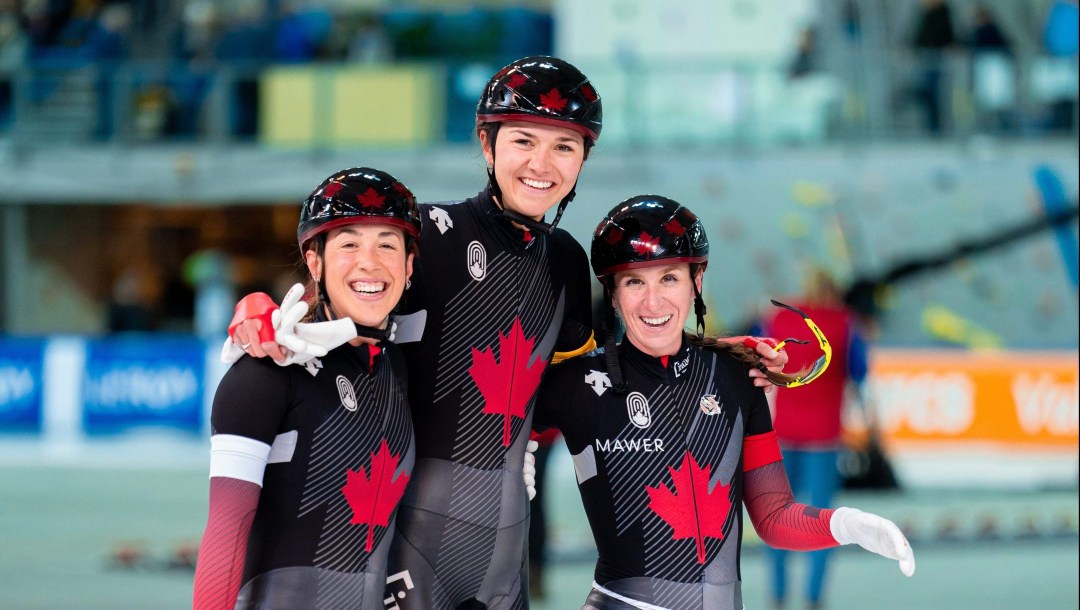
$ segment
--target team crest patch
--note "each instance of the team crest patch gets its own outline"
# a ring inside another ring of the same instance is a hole
[[[721,408],[721,404],[716,399],[715,395],[708,394],[702,396],[699,402],[699,405],[703,413],[707,415],[714,415],[720,412]]]
[[[628,395],[626,400],[629,420],[632,424],[637,427],[642,429],[647,428],[651,425],[651,416],[649,406],[646,397],[638,392],[633,392]]]
[[[342,406],[348,410],[355,412],[358,407],[357,400],[351,383],[343,374],[336,377],[336,383],[338,388]]]
[[[483,280],[486,274],[486,252],[482,245],[477,241],[473,241],[468,244],[467,253],[467,265],[470,276],[477,281]]]

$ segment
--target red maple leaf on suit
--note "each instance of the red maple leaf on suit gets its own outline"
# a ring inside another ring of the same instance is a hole
[[[539,384],[542,373],[547,363],[541,357],[530,363],[535,338],[526,338],[519,318],[515,318],[508,335],[499,334],[499,351],[500,361],[496,362],[493,347],[482,350],[472,348],[472,365],[469,372],[485,400],[484,413],[500,415],[504,417],[503,446],[510,446],[512,417],[524,418],[526,407]]]
[[[695,540],[699,564],[704,564],[706,560],[704,538],[724,539],[723,527],[731,507],[729,496],[730,485],[718,485],[709,493],[710,466],[700,467],[690,452],[686,451],[679,469],[669,468],[675,488],[673,493],[663,482],[656,488],[645,486],[650,498],[649,507],[673,528],[673,540],[691,538]]]
[[[674,236],[680,236],[685,234],[686,228],[674,218],[664,224],[665,230],[670,234]]]
[[[393,478],[399,464],[400,455],[391,454],[386,440],[382,439],[378,451],[371,454],[370,476],[362,466],[356,472],[346,469],[347,481],[341,490],[353,511],[353,516],[349,524],[364,524],[368,526],[365,548],[365,552],[371,552],[375,527],[388,527],[390,518],[404,493],[406,485],[410,477],[403,473]]]
[[[382,209],[385,201],[385,197],[377,193],[373,187],[369,187],[363,194],[357,196],[357,200],[363,208]]]
[[[324,188],[322,194],[323,197],[330,198],[334,197],[344,186],[339,182],[332,182],[325,187]]]
[[[552,88],[548,93],[539,95],[541,103],[544,107],[554,111],[561,111],[565,108],[567,101],[556,88]]]
[[[632,240],[632,248],[640,255],[644,255],[655,254],[657,249],[659,248],[659,239],[653,237],[643,230],[642,233],[636,238]]]

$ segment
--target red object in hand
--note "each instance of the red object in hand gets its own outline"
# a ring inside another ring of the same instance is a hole
[[[768,337],[760,338],[761,337],[745,336],[742,341],[743,346],[756,351],[756,346],[760,343],[764,342],[769,346],[775,349],[779,343],[776,339]]]
[[[279,308],[268,294],[261,292],[256,292],[243,297],[236,305],[235,312],[228,329],[230,338],[235,339],[234,333],[239,324],[248,319],[256,319],[261,321],[262,325],[258,332],[259,343],[274,341],[275,335],[272,320],[272,313]]]

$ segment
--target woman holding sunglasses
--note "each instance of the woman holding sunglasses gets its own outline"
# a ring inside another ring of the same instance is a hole
[[[616,206],[597,227],[592,240],[592,268],[604,286],[609,340],[603,349],[553,365],[540,390],[534,424],[560,428],[573,458],[579,489],[599,552],[593,586],[583,610],[648,609],[742,609],[739,564],[744,504],[759,536],[770,546],[805,551],[853,543],[899,562],[904,575],[915,572],[912,550],[896,525],[881,517],[850,508],[828,510],[795,503],[789,487],[764,392],[746,377],[747,366],[759,367],[759,358],[751,348],[703,336],[705,309],[701,295],[701,279],[708,260],[708,240],[697,216],[673,200],[652,195],[631,198]],[[827,365],[827,361],[794,376],[768,371],[769,381],[785,387],[809,383]],[[617,347],[612,339],[616,315],[625,327],[625,339]],[[697,318],[697,337],[683,331],[692,307]],[[829,345],[810,320],[806,321],[823,348]]]
[[[401,346],[409,369],[409,400],[416,429],[416,466],[401,504],[389,574],[407,573],[411,587],[388,586],[387,596],[402,594],[398,606],[425,610],[527,608],[526,535],[530,510],[523,472],[536,389],[549,363],[593,350],[590,288],[585,250],[565,231],[555,227],[574,195],[579,175],[603,125],[600,97],[584,74],[565,61],[550,57],[529,57],[512,62],[492,77],[481,96],[476,111],[477,132],[488,167],[488,187],[465,201],[420,205],[425,256],[418,258],[393,341]],[[241,302],[233,338],[252,356],[271,355],[284,363],[312,357],[310,337],[289,342],[287,329],[272,323],[273,302],[256,306]],[[761,345],[772,366],[782,367],[787,358]],[[761,371],[753,369],[747,383],[767,384]],[[274,340],[289,348],[290,354],[281,353]]]

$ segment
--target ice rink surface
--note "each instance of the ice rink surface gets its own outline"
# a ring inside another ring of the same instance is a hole
[[[200,443],[175,443],[167,439],[150,439],[121,447],[107,443],[79,450],[48,449],[7,439],[0,446],[0,610],[75,608],[97,610],[189,608],[193,573],[190,553],[197,545],[206,518],[206,458]],[[827,585],[827,609],[1075,609],[1080,603],[1078,544],[1078,497],[1076,488],[1033,488],[910,485],[898,492],[846,492],[838,502],[878,513],[896,521],[908,533],[916,553],[917,569],[914,578],[903,578],[895,562],[849,547],[835,551]],[[592,577],[590,539],[567,458],[557,453],[551,465],[553,476],[545,493],[551,511],[553,560],[547,579],[547,597],[532,604],[535,610],[580,609]],[[769,608],[765,553],[750,529],[744,543],[742,566],[744,600],[747,608]],[[792,555],[791,592],[800,590],[805,562]],[[803,608],[792,598],[786,608]],[[126,553],[129,563],[117,559]]]

